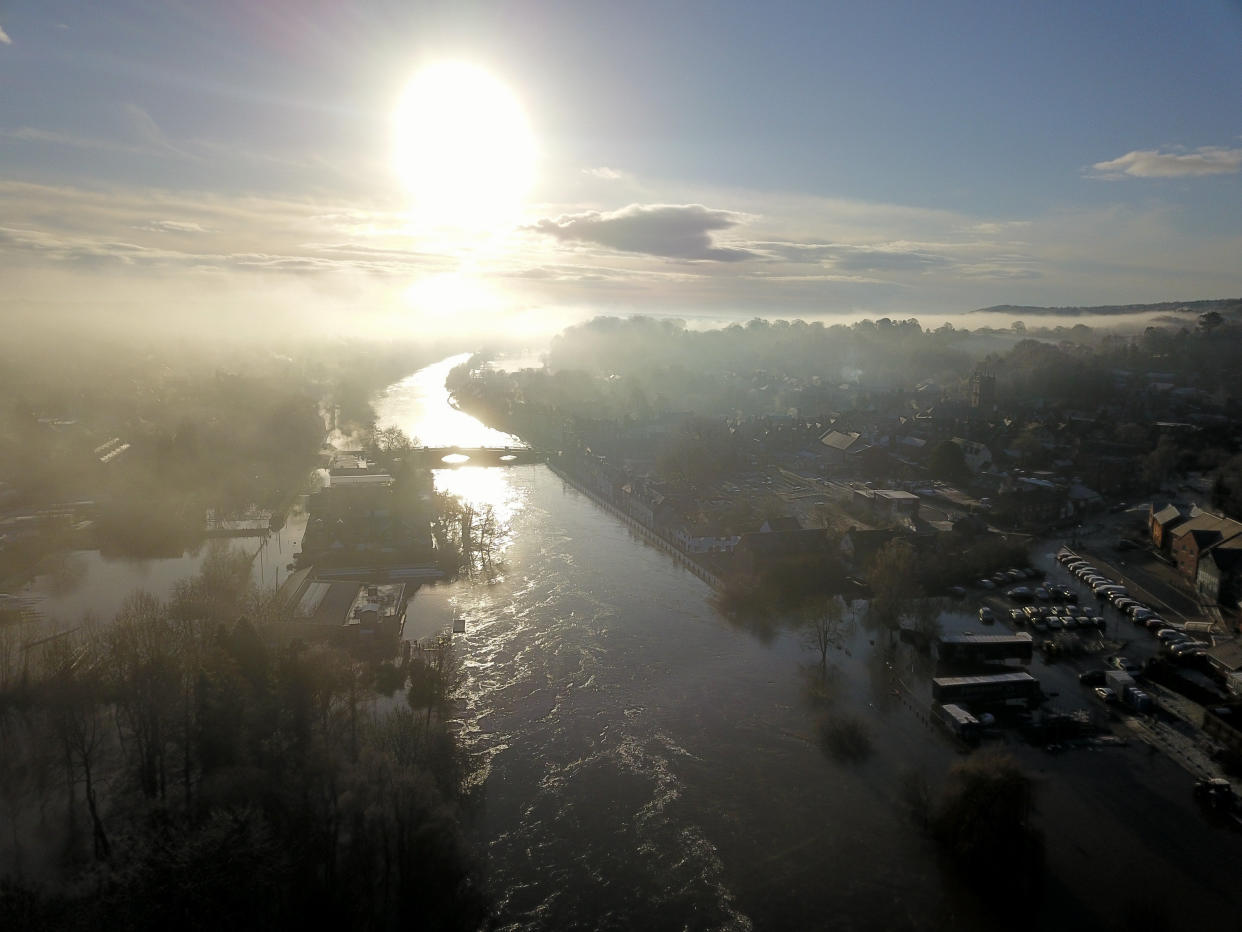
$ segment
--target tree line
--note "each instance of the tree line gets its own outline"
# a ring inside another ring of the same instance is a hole
[[[0,650],[0,816],[7,829],[0,840],[0,925],[9,928],[217,928],[221,927],[476,928],[488,915],[481,874],[461,828],[470,801],[468,761],[446,725],[460,676],[448,641],[415,651],[404,661],[364,662],[337,648],[289,638],[287,607],[250,585],[248,557],[220,548],[207,557],[200,575],[177,585],[167,602],[136,592],[108,624],[85,624],[69,635],[24,645],[7,635]]]

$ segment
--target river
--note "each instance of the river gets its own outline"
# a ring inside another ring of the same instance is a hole
[[[726,621],[710,606],[708,588],[548,470],[546,466],[438,470],[436,484],[494,509],[510,526],[501,572],[490,581],[464,581],[422,590],[411,605],[409,631],[421,637],[454,616],[466,619],[466,633],[455,640],[468,673],[461,713],[463,738],[480,771],[482,801],[473,821],[505,929],[617,928],[917,928],[970,925],[947,896],[928,841],[909,825],[894,797],[901,772],[922,768],[941,772],[953,755],[945,741],[928,741],[926,724],[891,698],[891,669],[870,657],[868,635],[861,631],[841,661],[832,713],[857,716],[872,736],[875,751],[861,763],[836,762],[824,754],[814,737],[815,715],[807,699],[809,651],[803,640],[787,633],[761,638]],[[489,430],[446,404],[442,375],[467,357],[453,357],[397,384],[377,400],[380,424],[399,426],[426,443],[478,445]],[[463,433],[443,433],[451,420]]]

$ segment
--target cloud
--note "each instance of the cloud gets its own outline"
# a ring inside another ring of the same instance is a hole
[[[5,32],[1,26],[0,29],[0,44],[8,45],[12,45],[12,40]]]
[[[710,233],[738,226],[745,217],[732,211],[710,209],[701,205],[633,204],[608,214],[594,211],[562,215],[555,219],[544,219],[525,229],[545,234],[564,242],[592,243],[620,251],[675,259],[735,262],[758,258],[759,254],[747,249],[714,246]]]
[[[1094,163],[1092,168],[1100,179],[1119,179],[1127,176],[1153,178],[1188,177],[1236,173],[1242,168],[1242,149],[1229,149],[1221,147],[1201,147],[1191,152],[1161,152],[1157,150],[1135,150],[1113,160]]]
[[[204,233],[209,231],[199,223],[168,220],[153,220],[136,228],[150,232],[179,233]]]
[[[825,264],[836,270],[847,272],[904,271],[920,271],[952,265],[950,257],[923,249],[912,249],[897,243],[881,246],[869,246],[834,243],[778,243],[760,243],[778,258],[795,263]]]
[[[624,173],[618,170],[605,166],[587,168],[582,170],[583,174],[596,178],[604,180],[619,180],[625,177]]]

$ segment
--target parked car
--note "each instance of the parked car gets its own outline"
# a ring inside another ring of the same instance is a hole
[[[996,588],[996,585],[989,579],[984,578],[977,581],[978,586],[986,590],[991,590]]]
[[[1041,602],[1047,602],[1050,597],[1047,589],[1041,587],[1034,590],[1033,593],[1034,597]]]
[[[1099,686],[1094,689],[1095,695],[1102,701],[1106,703],[1114,703],[1118,700],[1115,692],[1112,688],[1104,686]]]
[[[1007,597],[1015,601],[1022,602],[1029,602],[1032,597],[1032,592],[1030,588],[1025,586],[1019,586],[1011,589],[1006,592]]]
[[[1084,672],[1080,674],[1078,678],[1080,683],[1085,686],[1102,686],[1106,681],[1106,670],[1098,669]]]
[[[948,590],[949,594],[960,599],[966,595],[966,589],[961,586],[955,585],[949,587]]]
[[[983,606],[978,611],[978,617],[981,622],[985,624],[992,624],[995,620],[994,614],[991,608],[987,606]]]

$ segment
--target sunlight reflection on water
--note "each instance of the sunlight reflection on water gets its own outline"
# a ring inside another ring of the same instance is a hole
[[[472,416],[452,407],[445,381],[450,371],[470,359],[470,354],[462,353],[426,367],[391,386],[376,401],[377,422],[380,427],[398,426],[421,445],[442,447],[449,446],[472,447],[525,447],[518,438],[486,426]]]

